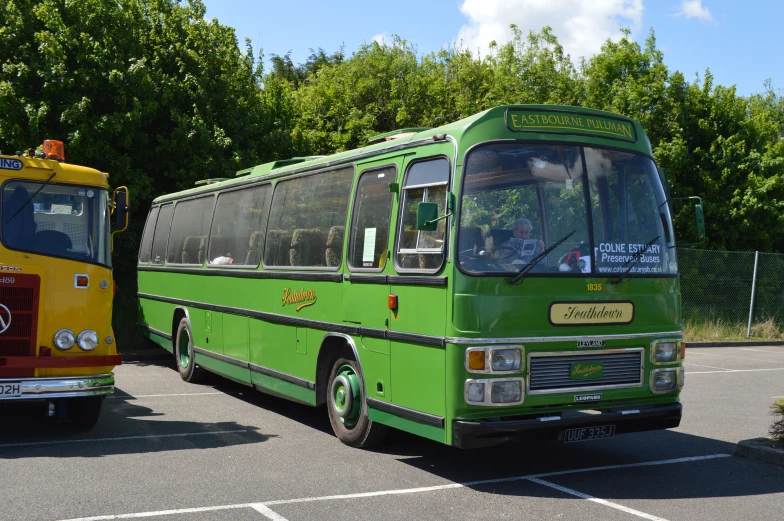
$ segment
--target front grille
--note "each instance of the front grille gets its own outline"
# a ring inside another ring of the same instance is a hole
[[[600,389],[641,386],[643,382],[643,348],[636,348],[580,353],[573,352],[563,353],[529,353],[529,384],[528,393],[533,394],[542,394],[585,390],[590,389]],[[598,378],[580,380],[570,378],[570,368],[573,363],[603,362],[603,375]]]
[[[0,286],[0,302],[10,313],[10,325],[4,332],[0,333],[0,356],[35,356],[36,350],[38,303],[38,296],[40,280],[37,275],[16,274],[3,277]],[[0,378],[30,377],[34,375],[35,368],[6,368],[0,367]],[[4,310],[0,309],[3,320],[7,322],[9,318]]]

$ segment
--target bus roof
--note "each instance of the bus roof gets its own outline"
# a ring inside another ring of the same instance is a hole
[[[606,111],[581,107],[557,105],[504,105],[489,109],[445,125],[428,129],[403,129],[373,136],[370,145],[326,156],[316,156],[281,159],[238,171],[235,178],[158,197],[153,202],[207,193],[245,183],[254,178],[277,177],[288,172],[325,167],[344,162],[353,157],[370,155],[394,150],[404,144],[416,141],[432,139],[439,136],[450,136],[461,143],[461,148],[465,149],[477,143],[494,139],[555,139],[582,144],[610,145],[652,156],[649,140],[640,125],[630,118]],[[503,127],[498,127],[499,120],[505,123]]]
[[[32,158],[28,156],[0,155],[0,176],[8,178],[20,178],[34,180],[46,180],[55,173],[55,175],[51,182],[75,184],[108,188],[108,174],[91,168],[57,161],[52,159]]]

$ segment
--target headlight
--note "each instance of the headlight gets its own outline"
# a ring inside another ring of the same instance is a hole
[[[77,343],[82,350],[86,351],[90,351],[96,348],[98,344],[98,336],[96,332],[91,330],[85,330],[80,333],[77,338]]]
[[[465,387],[465,402],[471,405],[494,406],[499,406],[518,405],[523,403],[523,378],[515,378],[513,379],[496,379],[466,380]]]
[[[512,380],[510,381],[500,381],[492,383],[491,392],[491,402],[501,404],[517,403],[521,402],[522,396],[522,380]]]
[[[665,341],[656,341],[651,344],[651,361],[655,364],[671,363],[678,361],[678,357],[680,352],[680,341],[672,340]]]
[[[472,403],[481,403],[484,401],[485,389],[485,384],[482,382],[467,382],[466,387],[466,401]]]
[[[653,394],[661,394],[674,391],[680,387],[682,387],[683,378],[682,377],[682,368],[674,368],[670,369],[655,369],[651,371],[650,380],[650,389]]]
[[[57,331],[54,337],[54,343],[57,348],[61,350],[67,350],[74,346],[75,341],[75,337],[73,332],[67,329],[62,329]]]
[[[495,372],[517,372],[521,370],[522,362],[522,351],[519,347],[512,349],[497,349],[492,351],[492,370]]]
[[[468,372],[475,373],[489,374],[494,373],[500,374],[507,373],[518,373],[522,371],[523,363],[523,347],[473,347],[466,350],[465,361],[465,367]]]

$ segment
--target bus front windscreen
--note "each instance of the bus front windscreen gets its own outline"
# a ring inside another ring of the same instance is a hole
[[[94,187],[12,180],[5,183],[2,190],[2,217],[1,232],[2,243],[9,249],[44,255],[70,259],[107,266],[111,265],[109,218],[110,208],[107,190]]]
[[[628,152],[571,145],[505,143],[480,146],[470,152],[465,163],[457,247],[460,266],[466,272],[478,274],[511,274],[525,270],[532,274],[614,276],[628,271],[630,277],[641,275],[674,274],[677,270],[671,216],[655,164],[650,158]]]

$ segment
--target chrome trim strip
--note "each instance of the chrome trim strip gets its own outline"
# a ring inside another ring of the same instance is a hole
[[[251,371],[268,376],[311,390],[315,390],[315,383],[298,377],[277,371],[261,366],[254,364],[248,364]]]
[[[193,348],[194,353],[232,365],[238,367],[245,369],[249,369],[249,362],[244,361],[221,354],[215,353],[210,351],[203,348],[198,347],[194,345]]]
[[[579,393],[603,390],[643,388],[644,384],[645,356],[644,354],[645,348],[641,347],[635,348],[624,348],[584,351],[540,352],[528,353],[527,367],[528,371],[525,378],[526,390],[526,394],[531,395],[562,394],[563,393]],[[586,357],[599,354],[612,354],[630,353],[635,352],[640,353],[640,359],[639,384],[619,384],[599,385],[588,387],[574,387],[530,391],[531,377],[531,358],[544,357],[564,357],[568,356],[577,357]]]
[[[115,381],[114,373],[79,377],[7,378],[0,379],[0,384],[9,383],[21,383],[21,397],[8,397],[0,396],[0,401],[60,398],[113,394]]]
[[[670,331],[668,332],[634,333],[624,334],[588,335],[552,336],[526,337],[488,338],[446,337],[446,343],[466,345],[471,344],[509,344],[532,343],[557,342],[570,341],[593,340],[618,340],[637,339],[658,336],[683,336],[683,331]]]
[[[172,341],[172,335],[166,333],[160,330],[153,328],[150,326],[142,324],[138,324],[142,327],[146,329],[150,332],[167,340]]]
[[[371,398],[367,398],[366,401],[368,406],[380,411],[395,415],[405,419],[431,426],[444,429],[445,421],[444,417],[439,416],[385,402]]]

